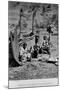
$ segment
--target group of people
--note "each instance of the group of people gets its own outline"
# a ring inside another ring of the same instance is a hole
[[[25,60],[31,61],[31,58],[37,58],[38,56],[38,54],[43,54],[41,53],[45,54],[49,54],[50,56],[50,54],[49,41],[47,37],[48,36],[43,36],[43,40],[44,40],[41,47],[37,44],[35,44],[35,45],[30,47],[30,49],[27,49],[27,43],[25,41],[22,46],[20,46],[19,59],[20,61]]]

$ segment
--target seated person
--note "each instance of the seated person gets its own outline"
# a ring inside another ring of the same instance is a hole
[[[31,57],[30,49],[29,51],[27,48],[27,44],[25,43],[24,42],[22,47],[20,47],[20,55],[22,60],[26,60],[30,61]]]
[[[25,43],[22,44],[24,45],[20,47],[20,55],[22,59],[26,59],[27,55],[27,44]]]
[[[38,54],[38,49],[36,45],[33,46],[32,58],[37,58]]]
[[[29,49],[27,52],[27,61],[31,61],[31,53]]]
[[[47,36],[45,36],[43,37],[44,43],[43,41],[41,49],[42,53],[46,54],[50,54],[49,42],[48,41]]]
[[[42,48],[39,47],[39,54],[42,54]]]

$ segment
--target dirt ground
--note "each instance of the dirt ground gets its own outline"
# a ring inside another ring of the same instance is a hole
[[[13,67],[9,68],[9,80],[21,80],[34,79],[41,79],[50,78],[54,78],[58,77],[58,66],[55,65],[55,64],[43,62],[41,61],[34,61],[30,62],[27,62],[23,65],[18,67]]]

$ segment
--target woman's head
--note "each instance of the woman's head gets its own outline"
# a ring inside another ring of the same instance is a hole
[[[43,36],[43,40],[46,40],[47,38],[47,36]]]
[[[26,43],[23,43],[23,47],[24,49],[28,46],[27,45]]]

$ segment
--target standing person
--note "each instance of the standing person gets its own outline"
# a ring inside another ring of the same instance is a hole
[[[32,58],[37,58],[38,54],[38,50],[37,45],[34,45],[33,48]]]
[[[32,58],[37,58],[39,49],[38,42],[39,36],[37,35],[35,35],[35,45],[33,47]]]
[[[48,25],[47,30],[47,31],[49,35],[48,41],[49,45],[49,59],[50,57],[50,35],[53,33],[51,25]]]
[[[49,34],[53,33],[51,25],[48,25],[47,27],[47,31]]]
[[[38,35],[35,35],[35,45],[37,45],[39,37]]]

